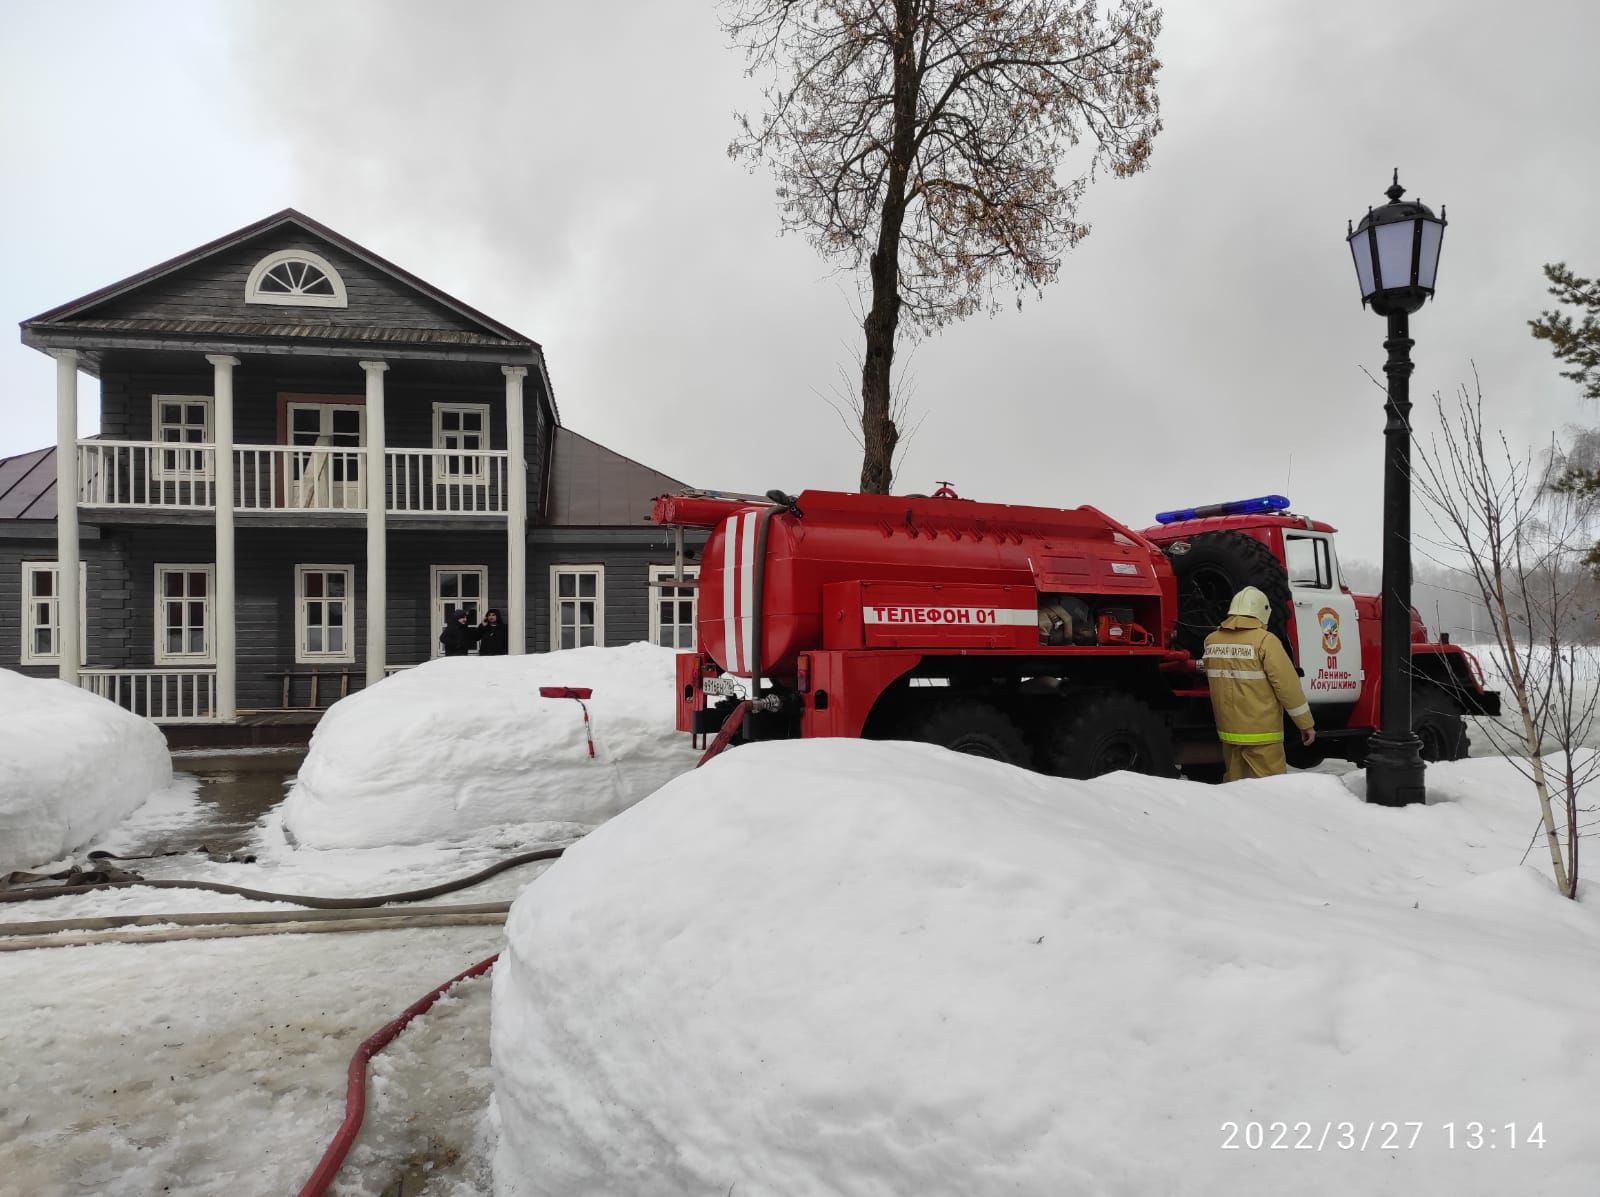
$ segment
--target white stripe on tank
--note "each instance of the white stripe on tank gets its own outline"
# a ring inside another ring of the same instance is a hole
[[[743,517],[741,554],[740,609],[741,641],[742,652],[741,671],[753,666],[761,646],[754,644],[754,566],[756,533],[755,527],[759,512],[750,511]]]
[[[736,573],[738,516],[731,516],[724,522],[722,631],[723,639],[723,665],[732,673],[740,670],[737,636],[737,626],[734,619],[734,602]]]

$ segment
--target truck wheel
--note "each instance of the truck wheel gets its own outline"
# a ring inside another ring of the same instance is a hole
[[[1421,741],[1421,757],[1426,762],[1449,761],[1463,759],[1468,755],[1470,744],[1462,708],[1454,699],[1435,687],[1428,685],[1415,686],[1412,695],[1412,729]]]
[[[935,744],[953,751],[1024,767],[1029,764],[1029,753],[1023,737],[1013,722],[1001,711],[992,705],[973,699],[953,699],[908,716],[903,725],[899,738]]]
[[[1046,752],[1047,770],[1055,776],[1086,779],[1122,769],[1157,776],[1176,776],[1171,735],[1163,720],[1143,702],[1129,695],[1116,692],[1092,692],[1076,699],[1051,731]]]
[[[1287,627],[1292,600],[1284,566],[1262,542],[1239,532],[1227,531],[1199,534],[1184,541],[1189,547],[1180,553],[1167,550],[1176,578],[1178,597],[1177,645],[1199,658],[1205,638],[1220,625],[1235,594],[1246,586],[1255,586],[1265,593],[1272,608],[1268,628],[1284,642],[1294,660],[1297,654],[1288,644]]]

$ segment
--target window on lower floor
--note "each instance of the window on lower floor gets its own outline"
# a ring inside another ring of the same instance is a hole
[[[214,664],[212,601],[214,566],[181,565],[160,565],[156,566],[155,664]]]
[[[485,600],[487,569],[480,566],[432,566],[431,604],[433,617],[432,655],[436,657],[443,655],[443,647],[438,641],[438,632],[451,622],[451,613],[458,609],[467,609],[472,627],[478,624],[486,607]]]
[[[561,565],[551,567],[552,622],[551,645],[556,650],[605,644],[604,621],[604,567],[597,565]]]
[[[22,562],[21,594],[22,598],[21,642],[20,663],[26,665],[58,664],[60,660],[59,569],[57,562]],[[87,622],[86,617],[86,565],[80,561],[78,607],[80,665],[86,664]]]
[[[353,566],[304,565],[296,567],[296,601],[297,663],[351,663],[354,659],[353,632]]]
[[[649,574],[650,625],[649,632],[651,642],[665,647],[689,650],[696,648],[695,632],[697,608],[697,589],[694,585],[674,584],[678,569],[672,565],[652,565]],[[698,578],[699,566],[684,566],[683,577],[691,583]]]

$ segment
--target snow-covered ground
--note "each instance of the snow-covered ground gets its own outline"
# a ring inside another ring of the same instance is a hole
[[[1429,768],[1430,806],[1393,810],[1366,806],[1350,791],[1362,778],[1302,775],[1217,788],[1120,774],[1088,783],[1054,780],[921,746],[823,741],[747,746],[674,783],[581,841],[517,900],[494,987],[492,1036],[501,1137],[495,1168],[498,1194],[976,1194],[1594,1194],[1600,1162],[1592,1121],[1600,1080],[1593,1026],[1600,983],[1600,919],[1591,903],[1567,903],[1533,863],[1518,865],[1537,821],[1525,784],[1503,761],[1469,761]]]
[[[284,827],[298,843],[315,848],[346,848],[448,841],[508,828],[523,836],[565,836],[596,826],[695,764],[697,755],[674,724],[674,651],[640,643],[616,648],[588,648],[504,658],[443,658],[403,672],[336,704],[320,724],[285,810]],[[590,688],[588,726],[578,700],[540,697],[540,687]]]
[[[8,669],[0,669],[0,874],[49,865],[112,826],[152,796],[172,786],[170,759],[163,734],[152,724],[87,691],[57,680],[33,679]]]
[[[1537,817],[1520,777],[1492,758],[1430,768],[1431,807],[1385,812],[1357,802],[1363,776],[1318,774],[1221,788],[1127,777],[1063,783],[917,746],[817,743],[744,747],[614,817],[539,881],[542,865],[519,868],[440,902],[520,901],[512,930],[515,961],[493,979],[500,1103],[490,1118],[490,981],[471,982],[376,1058],[367,1123],[335,1192],[450,1197],[486,1192],[498,1141],[502,1193],[784,1193],[1592,1193],[1600,1152],[1579,1121],[1598,1089],[1588,1012],[1600,978],[1594,908],[1560,901],[1525,851]],[[428,989],[502,946],[498,927],[447,928],[0,952],[0,1194],[289,1193],[305,1179],[341,1118],[345,1068],[355,1045]],[[546,746],[515,765],[450,717],[429,718],[390,734],[388,743],[447,771],[420,781],[389,773],[413,803],[449,796],[446,776],[469,783],[429,842],[403,842],[374,788],[332,799],[314,820],[377,826],[385,846],[309,848],[277,807],[232,845],[255,860],[218,861],[196,853],[131,862],[149,877],[190,877],[306,894],[369,894],[431,885],[539,845],[566,820],[476,819],[508,769],[523,768],[524,815],[579,777],[612,777],[587,813],[656,784],[659,736],[677,772],[692,759],[664,703],[636,716],[602,706],[606,691],[662,692],[656,654],[638,653],[611,686],[572,671],[509,686],[592,685],[598,765],[590,772],[576,703],[481,694],[453,700],[506,712],[498,740],[530,736]],[[203,842],[218,813],[193,778],[183,776],[88,845],[128,853]],[[225,894],[130,889],[0,907],[0,921],[269,907]],[[1322,1151],[1226,1148],[1228,1121],[1242,1144],[1275,1121],[1335,1127]],[[1344,1123],[1420,1123],[1418,1142],[1404,1149],[1338,1148]],[[1542,1129],[1544,1147],[1472,1151],[1471,1122]],[[657,723],[641,741],[605,740],[630,718]]]

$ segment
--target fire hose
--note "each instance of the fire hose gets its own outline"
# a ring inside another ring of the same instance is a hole
[[[323,1197],[337,1174],[360,1128],[364,1116],[366,1069],[370,1058],[396,1037],[412,1018],[426,1010],[446,991],[461,981],[487,972],[499,958],[498,952],[466,970],[429,993],[362,1044],[352,1058],[349,1068],[345,1119],[298,1197]],[[744,700],[731,711],[717,737],[697,764],[697,768],[704,765],[727,748],[753,706],[751,700]]]
[[[135,887],[193,889],[234,895],[257,901],[281,902],[316,909],[354,909],[400,903],[423,901],[475,885],[506,870],[526,864],[560,857],[565,847],[553,847],[511,856],[466,877],[423,888],[373,896],[331,897],[288,894],[199,880],[129,878],[59,886],[33,886],[0,892],[0,903],[39,900],[105,890]]]

